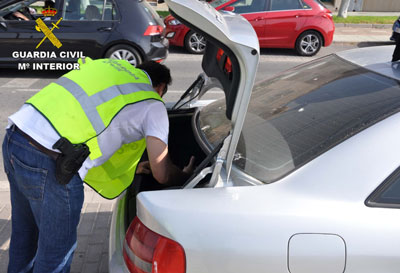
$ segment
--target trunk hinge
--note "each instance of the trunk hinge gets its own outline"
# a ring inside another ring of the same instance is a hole
[[[226,160],[227,152],[229,148],[231,140],[232,135],[230,134],[225,138],[222,146],[218,153],[217,158],[215,162],[212,166],[205,168],[188,183],[184,186],[185,189],[189,189],[193,188],[207,175],[212,173],[212,176],[209,182],[206,186],[207,187],[213,187],[217,184],[218,180],[222,167]]]

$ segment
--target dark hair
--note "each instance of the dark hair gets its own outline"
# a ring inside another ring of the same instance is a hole
[[[52,0],[46,0],[45,3],[44,9],[45,8],[49,8],[47,7],[54,8],[55,4]]]
[[[163,83],[170,85],[172,81],[169,68],[162,64],[158,63],[154,61],[146,61],[148,62],[143,62],[143,63],[136,66],[136,68],[138,68],[146,72],[149,76],[152,82],[153,87],[155,87]]]

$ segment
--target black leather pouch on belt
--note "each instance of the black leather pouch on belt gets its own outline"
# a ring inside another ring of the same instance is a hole
[[[56,178],[60,184],[65,185],[69,183],[72,178],[78,171],[81,167],[83,163],[89,155],[90,153],[88,146],[85,144],[73,144],[66,138],[62,137],[53,145],[53,149],[57,149],[61,151],[61,155],[57,157],[56,164]]]

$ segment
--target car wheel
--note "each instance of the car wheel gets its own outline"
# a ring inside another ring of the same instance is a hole
[[[304,31],[298,38],[296,42],[296,50],[299,55],[306,56],[313,56],[318,53],[322,45],[322,38],[320,34],[318,32],[314,31]]]
[[[127,60],[131,65],[135,66],[141,63],[142,59],[138,51],[132,47],[128,45],[117,45],[112,47],[106,52],[105,57],[107,58],[114,59]]]
[[[204,37],[191,30],[191,31],[188,32],[185,38],[185,47],[187,50],[188,51],[193,54],[203,54],[205,50],[206,45],[206,41]]]

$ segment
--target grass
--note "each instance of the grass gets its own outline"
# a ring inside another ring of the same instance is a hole
[[[349,16],[346,18],[339,17],[337,16],[333,16],[333,19],[335,23],[341,23],[362,24],[393,24],[398,17],[396,16]]]
[[[160,17],[164,18],[170,14],[169,11],[157,11],[157,12],[160,16]]]

